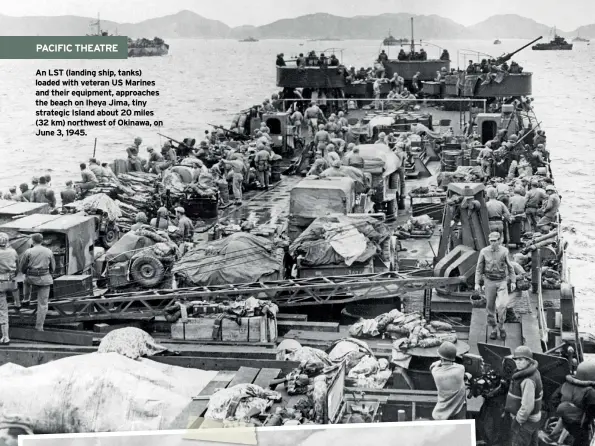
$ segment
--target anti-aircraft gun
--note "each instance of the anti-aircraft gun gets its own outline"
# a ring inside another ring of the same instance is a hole
[[[508,61],[516,54],[534,43],[543,38],[543,36],[540,36],[527,44],[512,52],[504,54],[496,59],[496,65],[500,65]]]

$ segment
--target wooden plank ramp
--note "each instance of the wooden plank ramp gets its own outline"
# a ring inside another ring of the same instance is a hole
[[[470,353],[478,355],[479,353],[477,346],[478,343],[484,343],[508,347],[513,351],[520,345],[524,345],[523,340],[523,332],[521,323],[517,322],[505,323],[504,328],[507,335],[506,340],[499,339],[491,340],[489,337],[492,328],[487,325],[487,313],[485,308],[473,308],[468,342],[470,346]]]
[[[189,404],[176,418],[169,428],[170,430],[191,429],[195,429],[199,428],[203,420],[203,416],[207,409],[210,398],[216,391],[240,384],[256,384],[266,389],[271,381],[278,378],[281,373],[281,369],[277,368],[266,368],[240,367],[236,372],[224,371],[219,372],[195,398]]]
[[[538,317],[538,313],[533,309],[532,313],[525,313],[521,315],[521,326],[522,332],[523,344],[531,348],[532,351],[542,353],[543,349],[540,337],[540,333]]]

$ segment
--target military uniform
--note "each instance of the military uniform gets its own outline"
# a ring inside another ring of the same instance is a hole
[[[25,275],[24,288],[25,297],[29,297],[32,291],[36,291],[38,305],[36,323],[36,330],[42,330],[48,310],[48,301],[50,292],[50,288],[53,283],[53,279],[51,273],[55,271],[56,266],[54,256],[51,250],[41,245],[41,240],[39,243],[26,250],[22,257],[20,266],[21,272]]]
[[[491,245],[481,250],[479,256],[475,274],[475,284],[484,284],[485,288],[485,292],[487,315],[487,322],[492,328],[492,333],[491,337],[495,339],[496,327],[500,329],[502,336],[509,297],[507,283],[512,283],[516,284],[516,277],[514,269],[508,257],[509,253],[507,248],[500,246],[495,250]],[[490,241],[497,240],[499,233],[493,232],[490,235]]]

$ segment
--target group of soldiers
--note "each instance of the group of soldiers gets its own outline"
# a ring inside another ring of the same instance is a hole
[[[563,429],[573,437],[572,446],[589,446],[592,433],[592,424],[595,417],[595,363],[587,361],[579,364],[574,375],[567,375],[564,382],[551,396],[549,401],[544,401],[544,386],[538,363],[532,351],[528,346],[522,345],[515,349],[512,358],[517,369],[510,379],[503,407],[491,412],[495,418],[493,422],[485,431],[489,444],[520,446],[535,446],[539,444],[567,444],[563,442],[555,442],[554,437],[564,438]],[[456,362],[457,352],[456,345],[445,341],[438,349],[439,360],[432,364],[430,369],[438,391],[438,400],[432,415],[435,420],[450,420],[465,419],[467,415],[467,384],[470,377],[465,370],[465,366]],[[546,408],[546,402],[559,418],[550,434],[545,433],[543,414]]]
[[[559,224],[560,197],[549,175],[549,153],[546,147],[546,137],[543,131],[529,128],[515,133],[501,132],[482,149],[477,162],[482,167],[486,186],[486,205],[490,226],[489,246],[480,251],[475,273],[475,290],[485,294],[490,339],[506,339],[507,334],[504,328],[508,308],[512,305],[508,292],[516,292],[516,279],[525,274],[529,259],[519,253],[512,256],[505,245],[511,242],[506,230],[507,224],[515,223],[521,225],[521,232],[548,233]],[[513,356],[517,370],[512,376],[506,399],[500,432],[493,432],[496,437],[508,436],[507,441],[514,446],[532,446],[538,444],[538,436],[543,424],[542,412],[544,408],[542,379],[531,349],[526,346],[519,346]],[[550,402],[560,418],[551,436],[559,434],[564,428],[573,436],[575,446],[588,446],[590,439],[590,428],[595,412],[595,365],[586,362],[579,365],[575,375],[566,376],[566,381],[554,394]],[[432,366],[431,370],[439,392],[438,403],[434,412],[434,419],[459,419],[465,417],[466,380],[464,366],[455,363],[456,346],[445,342],[439,349],[440,360]],[[480,146],[477,135],[472,135],[467,142],[470,147]]]
[[[466,69],[466,74],[482,74],[502,72],[508,72],[514,74],[523,73],[523,68],[516,61],[512,61],[509,67],[506,61],[499,63],[494,59],[482,59],[481,63],[476,63],[469,59],[469,63]]]

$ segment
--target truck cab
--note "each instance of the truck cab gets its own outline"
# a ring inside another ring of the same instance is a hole
[[[53,274],[54,278],[65,275],[90,274],[93,265],[94,245],[96,237],[95,220],[94,216],[72,215],[62,215],[34,214],[0,225],[0,231],[8,234],[12,246],[20,256],[30,247],[30,236],[35,233],[41,233],[44,238],[43,245],[51,249],[54,254],[56,263],[56,270]]]

